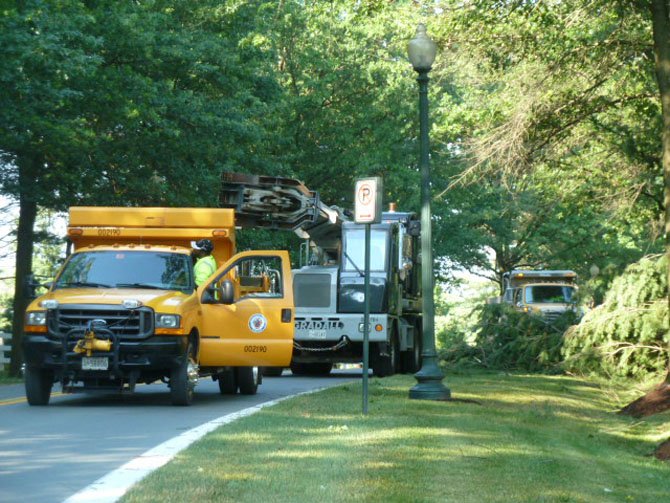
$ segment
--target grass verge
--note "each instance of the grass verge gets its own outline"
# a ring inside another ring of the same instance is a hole
[[[0,385],[9,384],[14,384],[23,382],[24,381],[20,378],[13,377],[9,376],[8,372],[4,371],[5,370],[0,370]]]
[[[445,380],[457,401],[441,402],[408,400],[408,390],[416,381],[408,376],[371,380],[369,415],[361,416],[361,383],[346,385],[287,401],[212,432],[133,488],[122,501],[130,502],[176,501],[259,502],[332,501],[435,502],[653,502],[666,501],[670,492],[670,465],[650,456],[656,444],[670,435],[667,414],[641,421],[615,415],[614,411],[622,404],[597,383],[563,376],[472,373],[448,376]]]

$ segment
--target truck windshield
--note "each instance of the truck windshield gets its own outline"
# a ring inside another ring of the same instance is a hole
[[[113,251],[93,251],[73,254],[65,265],[54,286],[55,289],[64,288],[90,287],[105,288],[141,288],[171,290],[193,290],[192,261],[188,255],[175,253],[148,251]]]
[[[364,271],[365,263],[365,233],[364,229],[354,229],[346,231],[345,237],[345,250],[346,254],[343,253],[342,262],[343,262],[345,271]],[[386,258],[387,252],[386,237],[387,233],[382,230],[372,230],[370,241],[370,271],[382,271],[386,269]]]
[[[570,286],[556,285],[538,285],[536,286],[529,286],[525,288],[525,299],[527,304],[538,303],[571,303],[574,289]]]

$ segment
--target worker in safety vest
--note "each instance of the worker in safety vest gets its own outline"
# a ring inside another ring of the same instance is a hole
[[[217,269],[216,261],[212,255],[212,252],[214,248],[211,240],[207,239],[202,239],[197,241],[192,241],[191,244],[196,261],[194,268],[195,283],[198,287],[205,282]]]

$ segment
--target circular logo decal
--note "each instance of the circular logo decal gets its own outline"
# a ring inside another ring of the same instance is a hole
[[[260,314],[254,314],[249,320],[248,324],[251,331],[255,333],[261,333],[266,329],[267,325],[267,320],[264,315]]]

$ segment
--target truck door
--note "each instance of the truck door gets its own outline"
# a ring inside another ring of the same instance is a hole
[[[285,251],[264,250],[240,253],[234,256],[198,289],[202,312],[200,328],[200,365],[204,367],[229,366],[289,366],[293,349],[294,325],[294,304],[289,254]],[[224,304],[225,289],[234,291],[233,303]]]

